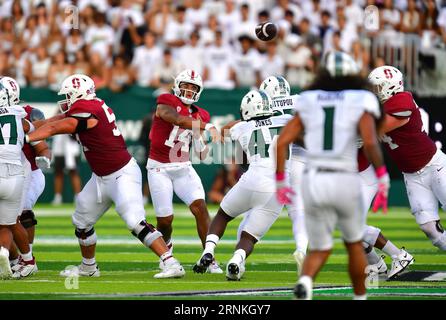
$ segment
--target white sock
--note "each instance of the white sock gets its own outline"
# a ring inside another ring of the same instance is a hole
[[[86,258],[82,258],[82,264],[89,266],[94,266],[96,264],[95,257],[94,257],[90,259]]]
[[[31,249],[29,252],[25,254],[21,254],[22,259],[25,261],[30,261],[34,258],[33,257]]]
[[[362,295],[357,295],[355,294],[353,298],[353,300],[367,300],[367,296],[366,294]]]
[[[306,289],[307,293],[307,299],[310,300],[312,299],[312,295],[313,281],[311,277],[304,275],[299,278],[298,283],[303,285]]]
[[[239,249],[235,251],[233,257],[234,261],[238,262],[240,264],[244,262],[246,258],[246,251],[242,249]]]
[[[394,259],[399,255],[400,251],[400,249],[395,246],[391,241],[387,241],[386,245],[382,248],[382,251],[388,255],[393,259]]]
[[[214,234],[211,234],[206,237],[206,239],[205,248],[203,252],[203,255],[207,253],[212,253],[210,254],[214,255],[214,250],[219,240],[219,238],[218,236]]]
[[[57,202],[61,202],[62,200],[62,195],[60,193],[56,193],[54,197],[54,201]]]
[[[376,264],[379,262],[381,258],[380,257],[376,252],[374,248],[372,248],[372,250],[366,255],[367,257],[368,263],[369,265]]]
[[[31,243],[29,244],[30,250],[31,252],[32,250],[33,244]]]
[[[172,239],[170,239],[166,244],[167,248],[168,247],[170,255],[174,254],[173,253],[173,246]]]
[[[177,260],[173,257],[169,251],[167,251],[167,252],[161,255],[160,258],[163,262],[165,266],[168,266],[177,262]]]

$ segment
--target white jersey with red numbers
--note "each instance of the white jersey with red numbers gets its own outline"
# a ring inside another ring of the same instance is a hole
[[[151,159],[162,164],[166,164],[190,161],[189,151],[192,140],[192,130],[181,128],[166,121],[154,114],[152,126],[149,136],[151,143],[149,157]],[[182,102],[179,98],[172,94],[162,94],[157,99],[157,105],[166,105],[176,110],[181,116],[188,116],[194,119],[200,119],[206,123],[210,121],[210,116],[207,111],[194,105],[188,106],[182,103]]]

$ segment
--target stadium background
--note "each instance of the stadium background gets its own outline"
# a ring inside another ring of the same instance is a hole
[[[366,76],[372,68],[384,64],[396,65],[405,75],[405,87],[415,93],[418,104],[425,110],[431,137],[445,150],[446,144],[444,131],[446,115],[445,101],[446,65],[441,63],[446,57],[446,1],[422,0],[231,0],[96,0],[59,1],[51,0],[8,0],[0,2],[0,74],[13,76],[20,82],[24,102],[40,108],[49,116],[56,112],[57,89],[61,80],[74,71],[89,74],[96,82],[98,96],[105,100],[117,115],[118,125],[143,172],[146,159],[144,148],[138,141],[143,118],[154,109],[157,95],[170,89],[173,76],[184,67],[193,68],[204,76],[205,89],[198,104],[209,110],[217,126],[238,117],[240,99],[245,92],[269,75],[282,74],[288,79],[295,94],[311,81],[324,52],[333,48],[350,53],[361,67],[362,74]],[[392,163],[388,161],[393,181],[389,205],[408,206],[402,178]],[[279,34],[276,40],[266,43],[255,40],[254,29],[256,23],[270,20],[279,26]],[[196,168],[208,191],[219,164],[197,164]],[[53,169],[46,171],[47,187],[39,202],[50,202],[53,196]],[[83,157],[80,168],[83,184],[89,179],[90,171]],[[71,202],[73,195],[70,184],[65,178],[64,201]]]

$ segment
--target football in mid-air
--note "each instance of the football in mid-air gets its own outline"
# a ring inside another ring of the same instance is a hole
[[[269,22],[263,22],[265,23],[258,24],[256,27],[255,32],[258,38],[263,41],[268,41],[272,40],[276,37],[278,30],[277,26],[273,23]]]

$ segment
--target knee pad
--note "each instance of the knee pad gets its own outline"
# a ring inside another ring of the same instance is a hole
[[[37,225],[37,220],[35,219],[35,215],[33,211],[31,210],[24,210],[21,215],[20,218],[20,222],[23,226],[23,227],[27,229]]]
[[[372,226],[367,225],[364,232],[363,242],[367,243],[370,246],[374,247],[374,246],[381,231],[380,229]]]
[[[85,246],[90,246],[96,244],[97,238],[94,227],[91,227],[91,229],[80,229],[76,228],[75,233],[75,234],[78,239],[80,245]]]
[[[422,230],[431,241],[433,245],[437,247],[442,250],[446,250],[446,233],[443,228],[439,220],[436,221],[431,221],[427,223],[420,225],[420,227]]]
[[[132,230],[132,234],[139,239],[142,243],[148,247],[150,247],[154,240],[159,239],[157,238],[162,237],[162,234],[152,225],[143,220]]]

